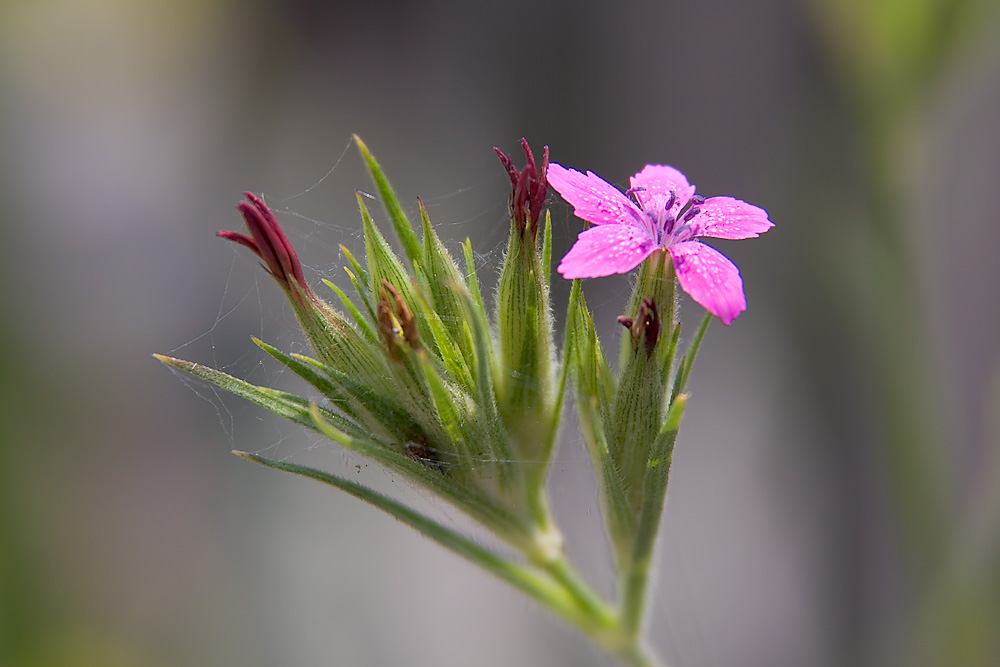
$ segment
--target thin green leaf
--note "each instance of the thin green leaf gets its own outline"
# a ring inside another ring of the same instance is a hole
[[[382,202],[393,225],[407,257],[411,263],[423,260],[420,241],[380,166],[366,146],[358,136],[354,134],[354,139],[359,149],[380,194]]]
[[[677,323],[672,333],[671,338],[665,351],[661,367],[661,381],[665,387],[670,382],[670,376],[673,371],[673,366],[679,341],[679,337],[681,332],[681,324]]]
[[[465,258],[467,275],[466,276],[469,290],[475,302],[478,306],[478,312],[481,316],[483,321],[486,321],[486,313],[478,281],[477,274],[472,248],[471,239],[467,238],[463,246],[462,245]]]
[[[284,392],[257,386],[207,366],[154,353],[155,358],[166,365],[189,374],[237,396],[246,399],[275,414],[317,431],[308,409],[309,399]],[[371,436],[357,425],[340,415],[323,409],[323,416],[354,437]]]
[[[326,378],[315,371],[312,366],[299,359],[295,358],[252,336],[253,342],[259,347],[291,370],[297,375],[311,385],[334,404],[342,408],[348,403],[342,391]],[[319,364],[316,360],[314,363]]]
[[[366,339],[373,344],[376,344],[378,339],[371,325],[371,320],[366,319],[358,309],[342,290],[335,284],[328,280],[323,279],[323,283],[331,289],[340,299],[345,308],[351,316],[359,330]],[[372,314],[369,306],[369,314]]]
[[[569,301],[567,306],[566,329],[564,333],[562,348],[562,362],[553,412],[543,453],[544,460],[548,461],[554,448],[558,433],[570,369],[572,365],[573,353],[572,349],[574,337],[572,324],[577,318],[576,314],[582,289],[580,279],[578,279],[573,281]],[[547,228],[550,227],[547,214]]]
[[[354,273],[365,286],[370,285],[370,280],[367,272],[349,250],[347,247],[342,244],[339,246],[341,251],[350,263]],[[370,293],[359,293],[359,295],[367,300]],[[352,272],[348,271],[349,275]]]
[[[360,192],[356,194],[363,225],[363,230],[368,270],[370,275],[369,290],[373,295],[379,295],[382,290],[382,280],[387,281],[402,294],[409,304],[412,300],[409,296],[412,291],[409,277],[406,270],[381,233],[375,225]]]
[[[405,505],[391,498],[357,483],[322,471],[288,462],[276,461],[245,452],[233,452],[237,456],[248,461],[315,480],[341,490],[383,511],[441,545],[513,586],[572,624],[585,628],[591,627],[594,622],[590,614],[581,609],[579,604],[565,588],[552,580],[549,576],[513,562],[479,545],[472,540]]]
[[[620,474],[612,459],[604,431],[600,409],[595,398],[580,397],[577,406],[581,427],[594,470],[599,482],[604,516],[610,539],[619,568],[629,560],[635,521]]]
[[[700,346],[712,317],[711,313],[706,313],[690,344],[687,352],[682,359],[675,380],[670,397],[671,404],[684,389],[691,369]]]
[[[461,271],[434,231],[422,202],[418,200],[423,229],[423,244],[426,291],[431,304],[452,337],[462,348],[462,352],[466,359],[471,361],[472,354],[471,343],[467,346],[462,334],[463,308],[460,298],[456,295],[453,286],[464,283]]]
[[[545,225],[543,229],[542,248],[541,252],[542,264],[543,281],[548,288],[551,280],[552,238],[552,228],[550,211],[546,209],[545,218]]]
[[[451,333],[436,312],[423,299],[423,294],[418,294],[426,315],[428,327],[431,331],[440,354],[440,359],[451,378],[472,392],[476,389],[472,374],[459,343],[453,339]],[[459,330],[460,337],[465,338],[465,331]],[[415,265],[415,271],[419,271],[419,265]]]
[[[348,275],[357,293],[362,300],[364,306],[370,318],[370,322],[374,325],[378,322],[372,305],[366,293],[365,289],[359,281],[358,277],[349,269],[345,267],[345,271]]]

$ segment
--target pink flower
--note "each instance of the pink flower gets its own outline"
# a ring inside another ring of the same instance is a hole
[[[597,225],[580,233],[577,241],[560,263],[558,270],[566,279],[601,277],[630,271],[659,249],[670,252],[680,287],[727,326],[747,307],[738,268],[722,254],[697,240],[701,237],[732,239],[754,238],[773,226],[763,209],[731,197],[706,198],[695,194],[695,188],[680,171],[665,165],[649,165],[631,178],[631,186],[626,195],[588,170],[586,174],[551,163],[546,179],[574,208],[576,216]]]

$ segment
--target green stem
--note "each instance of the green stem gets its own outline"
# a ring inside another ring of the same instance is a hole
[[[625,650],[618,653],[623,662],[631,667],[667,667],[660,659],[639,641],[631,645]]]
[[[566,591],[589,616],[592,622],[592,629],[588,631],[589,635],[603,645],[607,645],[607,637],[611,635],[617,623],[616,615],[614,611],[579,575],[562,554],[539,564],[555,581],[561,584]]]

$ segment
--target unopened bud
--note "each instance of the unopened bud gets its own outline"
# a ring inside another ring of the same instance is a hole
[[[380,331],[393,358],[399,360],[395,349],[396,339],[399,335],[414,349],[418,349],[421,345],[415,316],[398,291],[387,281],[383,280],[381,299],[377,305],[377,317]]]
[[[512,192],[509,203],[513,222],[517,225],[518,230],[523,234],[526,227],[530,227],[532,239],[536,239],[540,214],[543,208],[548,186],[546,176],[549,158],[549,148],[545,145],[540,166],[536,164],[534,156],[526,140],[522,137],[521,144],[526,156],[526,167],[519,171],[514,165],[512,159],[498,148],[494,149],[508,173],[512,184]]]
[[[643,344],[647,355],[652,355],[660,332],[660,321],[654,299],[644,298],[635,319],[623,315],[618,317],[617,321],[630,330],[633,350],[637,351]]]

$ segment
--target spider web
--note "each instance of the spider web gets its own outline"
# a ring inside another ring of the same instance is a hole
[[[322,405],[326,401],[314,389],[250,341],[251,335],[287,352],[313,356],[282,293],[262,269],[256,257],[234,244],[228,274],[220,288],[218,311],[207,328],[169,353],[210,366],[248,382],[305,396]],[[289,196],[264,192],[263,199],[275,214],[300,257],[307,281],[321,297],[338,308],[340,302],[320,281],[330,279],[352,297],[355,291],[342,267],[349,265],[340,247],[341,243],[362,261],[365,255],[360,214],[350,193],[334,203],[333,211],[323,199],[332,190],[351,190],[359,184],[370,185],[370,177],[358,182],[343,162],[354,149],[350,138],[330,167],[313,183]],[[292,460],[343,475],[346,471],[364,483],[386,474],[403,497],[415,493],[426,499],[429,494],[397,481],[377,465],[310,430],[283,419],[251,403],[178,371],[174,374],[198,397],[210,404],[231,449],[250,451],[280,461]],[[422,197],[428,215],[442,241],[464,271],[460,242],[471,237],[475,264],[487,311],[492,312],[495,285],[507,243],[509,228],[508,198],[510,185],[506,172],[497,161],[494,178],[481,179]],[[574,441],[557,450],[553,465],[590,467],[579,434],[573,431]],[[377,196],[361,191],[371,201],[367,204],[380,230],[402,258],[402,252]],[[419,223],[418,194],[407,191],[405,178],[395,176],[394,185],[408,218]],[[575,227],[568,212],[556,210],[555,239],[575,237]],[[555,308],[558,330],[563,324],[564,301]],[[226,228],[241,229],[243,223],[236,214]],[[322,215],[312,214],[312,208],[327,207]]]

